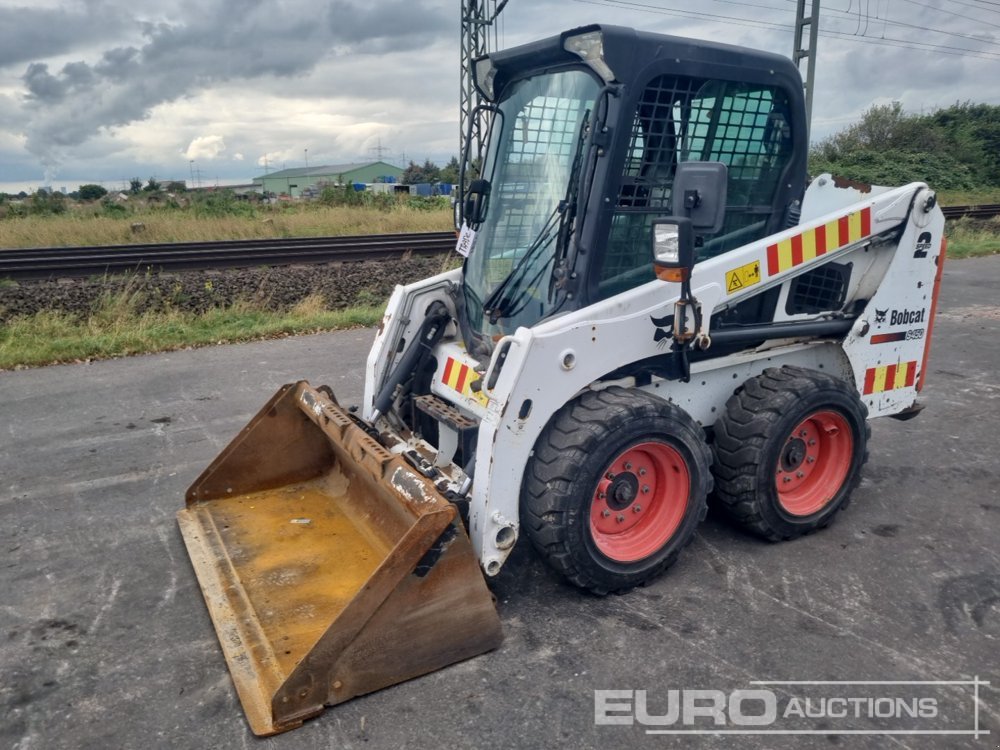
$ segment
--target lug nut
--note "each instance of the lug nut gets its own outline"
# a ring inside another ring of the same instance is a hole
[[[599,492],[598,495],[599,499],[606,499],[606,493],[602,491],[603,492]]]
[[[650,491],[650,487],[645,485],[644,485],[642,489],[642,493],[644,494],[648,494]]]
[[[626,469],[624,470],[630,471],[632,468],[632,464],[629,462],[627,462],[624,467]]]
[[[803,472],[799,471],[795,473],[798,478],[802,478],[805,476]]]
[[[811,446],[815,446],[816,444],[816,443],[815,439],[808,441],[808,445]]]
[[[618,523],[622,523],[625,521],[625,517],[623,514],[619,514],[616,519]]]
[[[614,479],[615,477],[614,473],[610,471],[606,473],[605,478],[610,481]]]
[[[786,483],[792,481],[792,478],[786,475],[783,479],[783,482]]]
[[[645,476],[646,472],[646,469],[644,468],[640,468],[638,471],[639,476]]]
[[[811,456],[810,456],[806,459],[808,464],[809,462],[810,464],[815,462],[815,457]]]
[[[640,505],[636,505],[633,507],[633,511],[636,513],[640,513],[642,509]]]
[[[802,430],[800,433],[800,437],[806,437],[808,433],[806,430]]]
[[[609,509],[604,509],[602,512],[602,517],[606,517],[604,518],[610,517],[611,513]]]

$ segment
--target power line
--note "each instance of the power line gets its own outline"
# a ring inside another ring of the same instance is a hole
[[[1000,47],[1000,42],[983,39],[972,35],[929,28],[901,21],[896,21],[885,19],[880,19],[886,24],[904,28],[908,28],[966,39],[979,43],[989,45]],[[829,12],[839,13],[843,15],[848,15],[847,11],[843,11],[838,9],[829,9]],[[784,0],[795,5],[796,0]]]
[[[574,2],[618,8],[626,7],[649,13],[660,14],[697,20],[707,19],[731,25],[789,31],[793,29],[792,25],[731,16],[667,8],[626,0],[574,0]],[[823,36],[894,47],[905,48],[921,51],[932,51],[942,54],[988,60],[1000,60],[1000,54],[985,50],[974,50],[969,48],[935,44],[906,39],[865,37],[860,35],[837,31],[820,29],[819,34]],[[910,3],[916,0],[903,0]]]
[[[979,5],[975,5],[961,0],[949,0],[950,2],[967,7],[988,12],[1000,13],[1000,10],[994,10],[991,8],[985,8]],[[1000,3],[994,3],[990,2],[989,5],[1000,6]]]
[[[996,28],[1000,28],[1000,24],[993,23],[982,19],[958,13],[954,11],[948,10],[916,0],[901,0],[904,2],[917,6],[928,8],[933,10],[969,20],[979,23],[991,26]]]

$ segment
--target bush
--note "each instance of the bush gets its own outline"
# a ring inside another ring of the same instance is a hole
[[[64,213],[66,210],[66,201],[65,197],[62,193],[45,190],[39,190],[32,194],[28,204],[28,213],[35,215],[52,215]]]
[[[865,112],[860,121],[816,144],[810,151],[810,171],[813,175],[826,171],[849,178],[885,185],[897,185],[912,181],[925,181],[937,189],[964,190],[1000,187],[1000,106],[968,103],[954,105],[927,115],[907,115],[898,101],[888,105],[875,105]]]
[[[841,154],[830,160],[814,157],[810,163],[811,171],[814,176],[823,172],[829,172],[835,175],[872,184],[887,186],[898,186],[916,181],[925,182],[937,189],[950,190],[966,190],[976,188],[979,184],[970,167],[947,152],[922,152],[894,149],[884,150],[862,149]]]
[[[229,216],[237,216],[251,218],[256,217],[256,211],[250,203],[237,200],[232,190],[217,190],[209,192],[195,193],[191,206],[196,216],[215,218]]]
[[[87,184],[79,186],[78,190],[79,200],[90,201],[97,200],[105,196],[109,193],[103,186],[95,184]]]

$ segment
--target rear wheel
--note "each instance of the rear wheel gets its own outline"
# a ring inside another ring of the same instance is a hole
[[[633,587],[654,578],[673,563],[682,548],[688,544],[706,511],[705,497],[711,488],[710,455],[701,428],[680,408],[643,392],[614,387],[580,396],[557,413],[538,440],[526,472],[521,501],[524,529],[548,564],[578,586],[601,594]]]
[[[780,369],[770,369],[745,383],[728,401],[725,412],[716,423],[714,444],[716,496],[724,510],[739,523],[770,540],[790,539],[830,524],[838,511],[845,508],[860,478],[862,466],[867,459],[867,441],[870,434],[866,409],[853,386],[828,374],[788,365]]]

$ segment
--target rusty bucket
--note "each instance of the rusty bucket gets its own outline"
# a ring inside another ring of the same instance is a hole
[[[374,440],[326,395],[304,382],[283,386],[187,491],[186,508],[177,514],[180,528],[241,702],[254,734],[268,735],[292,729],[330,705],[422,675],[497,647],[502,637],[499,618],[456,510],[426,478]]]

